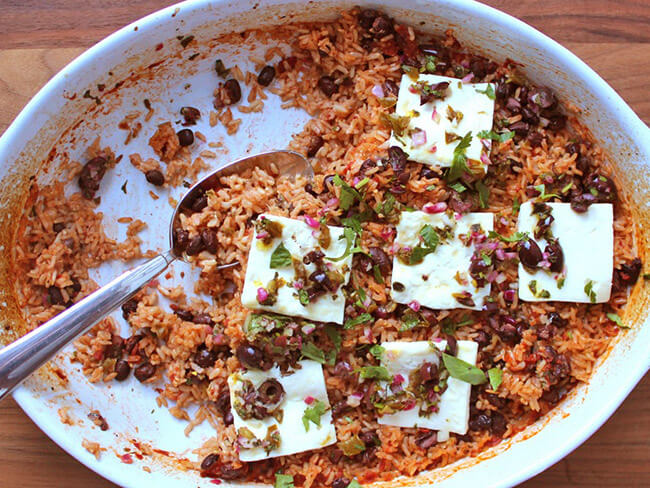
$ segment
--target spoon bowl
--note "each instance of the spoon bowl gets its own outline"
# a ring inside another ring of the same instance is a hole
[[[296,152],[283,150],[262,153],[240,159],[227,164],[213,172],[191,187],[175,208],[170,225],[170,249],[149,260],[135,268],[126,272],[19,339],[0,350],[0,401],[4,398],[25,379],[51,358],[60,350],[79,335],[85,332],[115,309],[129,300],[148,283],[159,275],[176,259],[187,260],[184,253],[174,252],[174,232],[181,227],[180,217],[182,213],[192,213],[192,204],[209,189],[218,187],[222,177],[240,173],[255,166],[274,173],[292,176],[302,175],[309,179],[313,178],[313,170],[305,158]],[[240,263],[224,263],[216,268],[223,269]]]

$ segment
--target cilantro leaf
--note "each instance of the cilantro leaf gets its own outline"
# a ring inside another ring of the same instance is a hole
[[[591,303],[596,303],[596,299],[597,299],[596,293],[593,289],[594,282],[590,279],[586,284],[584,288],[584,293],[588,296]]]
[[[499,133],[492,130],[488,131],[484,130],[479,132],[478,132],[477,136],[481,139],[497,141],[502,143],[507,141],[513,138],[515,134],[513,131],[508,131],[503,133]]]
[[[324,351],[317,346],[312,342],[304,342],[301,349],[302,356],[313,360],[322,364],[326,364],[326,360]]]
[[[372,316],[368,313],[363,313],[361,314],[355,318],[346,320],[344,324],[344,329],[347,330],[351,329],[358,325],[369,321],[372,320]]]
[[[287,475],[279,473],[275,473],[275,479],[274,488],[294,488],[294,480],[292,475]]]
[[[412,265],[421,263],[426,255],[435,252],[435,249],[427,247],[415,246],[411,251],[408,264]]]
[[[485,94],[489,99],[494,100],[496,99],[496,95],[493,87],[492,84],[488,83],[486,88],[487,89],[483,90],[476,89],[476,92],[479,93]]]
[[[487,371],[490,383],[492,390],[496,391],[498,389],[502,382],[503,371],[500,368],[494,367]]]
[[[391,375],[385,367],[381,366],[364,366],[359,369],[361,379],[375,379],[387,381],[391,380]]]
[[[292,263],[292,258],[290,252],[286,248],[282,242],[281,242],[273,252],[270,259],[270,269],[278,268],[290,266]]]
[[[452,182],[458,179],[466,172],[470,171],[467,165],[467,158],[465,153],[471,142],[472,134],[470,130],[460,141],[454,149],[452,164],[446,176],[447,182]]]
[[[358,191],[347,183],[337,174],[334,174],[333,182],[335,185],[340,187],[340,191],[339,206],[342,210],[346,211],[353,205],[356,200],[361,201],[361,196]]]
[[[464,192],[467,189],[464,185],[459,182],[454,182],[456,183],[449,184],[448,186],[457,192],[460,193]]]
[[[326,334],[335,346],[336,351],[339,351],[341,348],[342,340],[341,335],[337,328],[332,325],[326,325],[325,330]]]
[[[480,369],[454,356],[444,353],[442,353],[443,362],[451,377],[455,378],[473,385],[479,385],[485,383],[487,380],[484,372]]]
[[[310,427],[309,422],[313,423],[319,427],[321,426],[321,418],[329,408],[324,402],[320,400],[315,400],[312,405],[307,407],[304,412],[302,419],[303,424],[306,432],[308,432]]]
[[[346,488],[363,488],[362,485],[360,485],[356,479],[353,479],[347,486]]]
[[[517,242],[525,240],[528,238],[528,233],[524,232],[520,232],[518,231],[514,233],[510,236],[504,236],[494,231],[489,231],[488,236],[490,238],[497,238],[504,242]]]
[[[518,214],[521,204],[518,198],[519,197],[514,197],[512,208],[514,214]]]
[[[554,198],[559,198],[561,197],[557,194],[551,193],[547,194],[546,192],[545,185],[542,184],[534,186],[534,189],[538,191],[540,194],[537,198],[541,200],[546,200],[556,197]]]
[[[308,292],[303,288],[298,291],[298,296],[300,303],[304,306],[308,306],[310,302]]]
[[[488,208],[489,204],[488,203],[490,192],[489,188],[480,180],[475,183],[475,187],[478,193],[480,206],[482,208]]]
[[[432,252],[436,249],[440,241],[440,237],[434,228],[431,225],[427,224],[420,229],[419,234],[422,238],[427,247],[431,248]]]
[[[385,350],[385,348],[381,346],[376,344],[371,347],[369,351],[376,359],[380,360]]]
[[[615,323],[620,327],[623,328],[629,328],[628,326],[623,323],[621,317],[614,313],[607,313],[607,318]]]

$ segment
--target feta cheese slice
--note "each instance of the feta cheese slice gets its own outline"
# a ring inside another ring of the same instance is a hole
[[[231,408],[236,432],[245,427],[258,439],[265,439],[269,428],[275,426],[279,434],[280,442],[278,447],[267,452],[261,447],[244,448],[240,446],[239,455],[240,460],[247,462],[287,455],[321,448],[336,442],[336,434],[327,393],[321,363],[309,360],[299,361],[301,368],[288,375],[282,375],[277,366],[268,371],[254,371],[236,372],[229,376],[228,381],[231,402],[233,406],[240,400],[236,393],[242,389],[244,381],[248,380],[256,388],[268,379],[272,378],[280,382],[285,392],[285,397],[279,407],[283,411],[281,423],[273,417],[268,417],[262,420],[254,419],[244,420],[237,412],[236,408]],[[320,427],[311,421],[307,432],[301,420],[307,408],[317,401],[322,401],[328,409],[320,418]]]
[[[550,227],[553,238],[557,238],[562,249],[564,258],[564,273],[553,273],[539,269],[531,273],[521,263],[518,270],[520,299],[527,301],[554,301],[588,303],[596,303],[607,302],[610,297],[613,267],[613,209],[611,204],[592,204],[585,213],[578,213],[572,210],[569,203],[547,203],[551,208],[551,214],[554,219]],[[531,239],[539,217],[533,213],[532,201],[521,204],[518,222],[518,231],[528,233]],[[544,238],[536,241],[543,252],[547,243]]]
[[[458,219],[446,213],[430,214],[419,211],[402,212],[397,229],[396,243],[401,247],[413,248],[422,244],[419,233],[425,225],[429,225],[435,229],[439,229],[438,234],[446,232],[450,235],[448,239],[441,238],[435,252],[426,255],[421,263],[411,265],[403,263],[396,255],[393,260],[392,283],[391,295],[396,302],[406,304],[416,300],[420,305],[435,309],[445,309],[464,308],[480,310],[486,297],[490,294],[490,283],[477,289],[469,273],[471,258],[475,250],[474,243],[466,247],[459,237],[470,235],[472,225],[479,225],[486,235],[493,227],[493,213],[469,213]],[[474,305],[461,304],[452,294],[468,293]]]
[[[447,381],[447,388],[440,398],[439,411],[426,417],[419,415],[419,406],[406,410],[384,415],[378,418],[379,424],[401,427],[418,427],[439,431],[438,441],[447,440],[449,431],[463,435],[468,429],[471,384],[451,377]],[[381,344],[385,349],[382,356],[381,363],[393,377],[399,373],[405,380],[403,387],[408,386],[409,374],[420,366],[425,361],[439,365],[438,356],[431,351],[432,344],[442,352],[446,346],[446,340],[436,342],[430,343],[426,341],[406,342],[385,342]],[[458,350],[457,357],[473,365],[476,364],[478,345],[472,341],[457,341]]]
[[[294,285],[299,279],[293,265],[271,268],[271,256],[281,243],[295,260],[305,269],[306,275],[303,279],[303,288],[309,287],[307,276],[317,269],[315,264],[304,265],[302,259],[311,251],[319,249],[328,257],[338,257],[344,254],[346,247],[346,240],[342,238],[343,228],[328,226],[330,237],[330,243],[327,249],[321,249],[313,229],[303,221],[265,214],[257,218],[265,218],[282,226],[282,236],[274,239],[268,244],[257,238],[257,231],[252,238],[241,300],[244,307],[255,310],[266,310],[289,316],[295,316],[323,322],[343,323],[345,300],[341,287],[348,282],[350,274],[351,255],[340,261],[325,261],[327,267],[331,271],[340,273],[343,277],[343,283],[335,293],[325,293],[306,305],[301,304],[299,296],[299,285]],[[277,289],[277,298],[273,304],[262,305],[258,300],[258,288],[266,289],[277,273],[278,280],[283,284]]]
[[[397,116],[410,117],[407,129],[402,136],[392,133],[389,144],[399,146],[408,154],[410,159],[429,165],[443,167],[451,166],[455,149],[459,142],[455,137],[464,137],[467,133],[471,133],[471,141],[464,155],[476,165],[481,165],[481,154],[489,152],[478,136],[479,132],[492,130],[495,100],[490,98],[486,92],[494,93],[495,85],[489,83],[467,84],[459,79],[421,73],[415,81],[407,75],[402,76],[395,112]],[[442,82],[448,82],[447,96],[443,100],[435,99],[420,106],[418,83],[424,83],[430,87]],[[424,130],[424,136],[419,132]]]

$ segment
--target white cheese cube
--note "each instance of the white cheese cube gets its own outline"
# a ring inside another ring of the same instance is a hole
[[[468,428],[471,384],[449,376],[447,383],[447,388],[440,398],[439,411],[426,417],[419,414],[419,406],[406,410],[384,415],[378,418],[378,423],[391,426],[425,428],[439,431],[438,442],[446,440],[450,431],[462,435],[466,433]],[[408,384],[409,374],[420,367],[425,362],[429,362],[439,365],[438,356],[431,351],[431,344],[443,352],[446,346],[446,340],[431,343],[426,341],[408,342],[385,342],[381,344],[385,350],[382,355],[381,363],[389,372],[393,376],[399,374],[406,380],[402,385],[406,388]],[[457,341],[458,350],[457,357],[468,363],[476,365],[478,346],[474,341]]]
[[[546,270],[538,269],[531,273],[521,263],[518,270],[520,299],[528,301],[554,301],[588,303],[596,303],[607,302],[610,297],[613,268],[613,209],[611,204],[592,204],[585,213],[578,213],[572,210],[569,203],[549,203],[554,220],[550,227],[553,238],[558,239],[564,258],[564,271],[560,273],[552,273]],[[518,231],[528,233],[531,238],[538,221],[538,215],[533,214],[532,201],[521,204],[518,222]],[[543,252],[548,241],[542,238],[536,241]]]
[[[398,145],[408,154],[410,159],[424,164],[441,167],[451,167],[455,149],[460,140],[454,140],[447,143],[447,134],[462,137],[471,132],[471,142],[464,154],[477,165],[481,162],[481,154],[489,152],[478,136],[479,132],[492,130],[495,101],[484,92],[489,91],[494,94],[495,85],[487,83],[470,84],[464,83],[459,79],[435,75],[420,74],[416,82],[407,75],[402,76],[395,112],[396,115],[410,117],[408,128],[402,136],[391,134],[390,145]],[[418,83],[425,83],[432,86],[442,82],[449,82],[448,95],[442,100],[436,99],[421,106]],[[424,137],[419,132],[424,131]],[[418,133],[414,141],[413,136]]]
[[[328,257],[335,258],[344,254],[346,247],[346,240],[342,238],[344,229],[337,227],[328,227],[330,234],[330,243],[328,249],[321,249],[317,239],[314,235],[315,230],[303,221],[265,214],[259,217],[282,225],[282,237],[273,238],[269,245],[257,238],[257,232],[253,234],[248,260],[244,286],[241,298],[243,306],[249,309],[270,311],[289,316],[295,316],[323,322],[343,323],[345,300],[341,287],[349,280],[352,255],[335,262],[324,260],[329,271],[340,272],[344,279],[343,283],[335,293],[327,292],[306,305],[301,304],[298,286],[293,284],[297,281],[296,272],[293,265],[271,268],[271,256],[281,243],[291,255],[292,259],[302,262],[303,257],[315,249],[319,249]],[[282,284],[277,291],[277,298],[273,304],[263,305],[258,301],[258,289],[267,287],[276,275]],[[317,269],[314,264],[303,265],[307,276]],[[303,288],[310,286],[308,279],[303,279]]]
[[[491,286],[489,282],[480,288],[476,289],[475,282],[469,274],[470,261],[475,249],[473,244],[466,246],[459,237],[471,234],[472,225],[479,225],[486,235],[493,227],[493,213],[470,213],[457,218],[446,213],[430,214],[419,211],[402,212],[397,229],[396,242],[401,248],[422,246],[420,231],[426,224],[436,229],[446,229],[451,238],[441,240],[434,252],[426,255],[421,263],[411,265],[402,263],[396,255],[393,260],[392,285],[391,295],[396,302],[406,304],[415,301],[424,306],[435,309],[444,309],[465,308],[478,310],[482,308],[485,297],[489,296]],[[469,294],[474,305],[460,304],[453,294]]]
[[[234,427],[238,433],[243,428],[248,429],[256,438],[262,440],[266,438],[269,427],[275,426],[280,439],[279,447],[266,452],[263,447],[239,448],[239,459],[247,462],[287,455],[321,448],[336,442],[336,434],[327,393],[321,363],[309,360],[299,361],[301,368],[287,375],[282,375],[279,368],[275,367],[268,371],[250,371],[233,373],[228,379],[231,403],[233,407],[240,400],[236,392],[241,391],[244,382],[248,380],[256,388],[268,379],[273,378],[281,384],[285,392],[285,396],[278,408],[282,409],[282,421],[278,422],[275,417],[268,417],[262,420],[254,419],[243,420],[234,407],[231,409],[234,421]],[[310,420],[308,432],[304,427],[302,419],[306,409],[314,405],[316,401],[322,401],[328,409],[320,418],[320,427]]]

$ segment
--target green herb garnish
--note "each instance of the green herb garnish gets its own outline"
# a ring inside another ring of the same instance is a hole
[[[490,383],[492,390],[496,391],[502,383],[503,372],[500,368],[494,367],[487,371]]]
[[[287,475],[279,473],[275,473],[275,479],[274,488],[294,488],[294,480],[292,475]]]
[[[623,323],[621,317],[614,313],[607,313],[607,318],[618,325],[619,327],[624,328],[629,328],[628,326]]]
[[[504,236],[494,231],[489,231],[488,236],[490,238],[496,238],[504,242],[517,242],[522,241],[528,239],[528,233],[524,232],[518,232],[518,231],[514,233],[510,236]]]
[[[596,297],[597,299],[596,293],[593,289],[594,282],[590,279],[586,284],[584,288],[584,293],[588,296],[591,303],[596,303]]]
[[[326,404],[320,400],[315,400],[313,404],[305,409],[302,419],[303,424],[306,432],[310,431],[309,430],[309,422],[312,422],[319,427],[321,426],[321,418],[325,413],[328,409]]]
[[[488,131],[485,130],[478,132],[477,136],[481,139],[487,140],[491,140],[503,143],[513,138],[515,134],[513,131],[508,131],[503,133],[499,133],[492,130]]]
[[[442,353],[443,362],[451,377],[455,378],[473,385],[479,385],[485,383],[487,380],[484,372],[480,369],[460,359],[445,353]]]
[[[454,149],[452,164],[446,176],[447,182],[452,182],[458,179],[466,172],[470,171],[467,165],[467,158],[465,153],[471,142],[472,137],[471,130],[463,137]]]
[[[359,369],[361,379],[376,379],[386,381],[391,381],[391,375],[385,367],[381,366],[364,366]]]
[[[351,329],[358,325],[369,321],[372,320],[372,316],[368,313],[363,313],[361,314],[355,318],[346,320],[344,324],[344,329],[347,330]]]
[[[322,364],[325,364],[326,362],[325,352],[317,346],[312,342],[304,342],[301,349],[302,356],[313,360]]]
[[[492,84],[488,83],[486,89],[484,90],[480,90],[476,89],[475,91],[478,93],[484,94],[490,99],[495,101],[496,97],[494,89],[492,86]]]
[[[482,208],[488,208],[489,204],[488,203],[490,192],[489,188],[480,180],[475,183],[475,187],[478,193],[480,206]]]
[[[373,345],[369,350],[372,355],[377,359],[380,360],[382,356],[385,351],[385,348],[379,345]]]
[[[290,266],[292,263],[292,258],[290,253],[285,247],[282,241],[273,252],[270,259],[270,267],[272,269]]]

